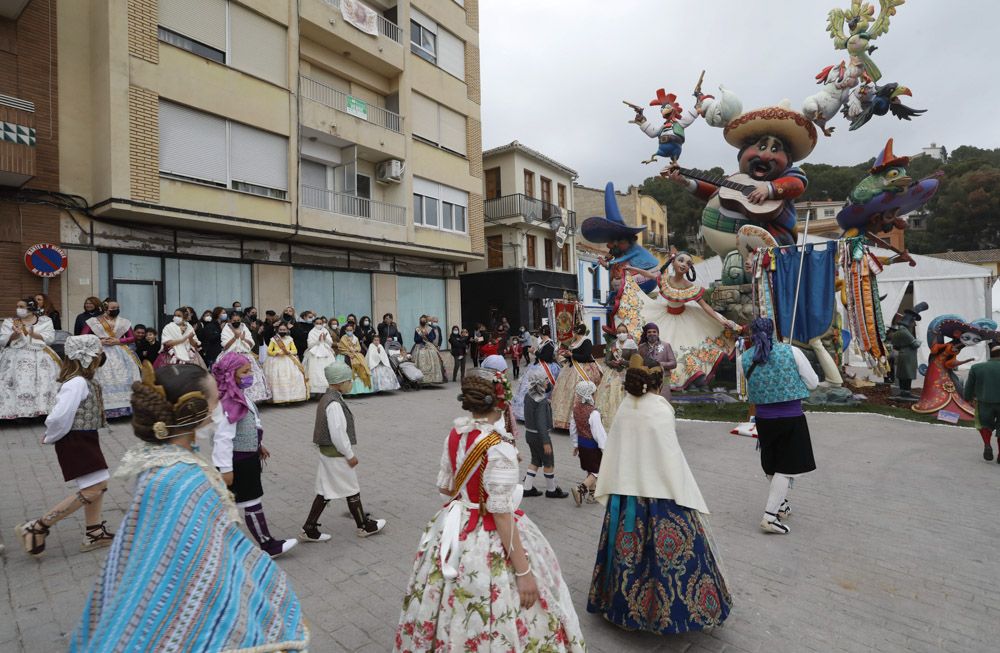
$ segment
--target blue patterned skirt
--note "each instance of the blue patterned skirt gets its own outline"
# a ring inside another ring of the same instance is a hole
[[[603,614],[608,621],[626,630],[639,630],[662,634],[677,633],[712,628],[722,624],[730,612],[732,600],[703,524],[697,512],[678,505],[673,500],[611,495],[608,501],[587,607],[589,612]]]

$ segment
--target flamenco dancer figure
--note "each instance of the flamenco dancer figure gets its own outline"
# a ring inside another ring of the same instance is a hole
[[[936,413],[943,410],[958,414],[961,421],[975,421],[976,408],[963,397],[963,385],[954,370],[970,360],[959,360],[958,355],[963,348],[977,344],[983,340],[996,338],[996,324],[988,319],[967,323],[957,315],[943,315],[935,318],[928,326],[927,337],[930,353],[920,400],[911,407],[913,411],[923,414]]]
[[[659,339],[670,344],[678,364],[670,373],[670,385],[676,389],[684,389],[699,379],[710,381],[723,358],[732,356],[735,349],[735,332],[740,331],[740,326],[716,312],[703,298],[705,289],[694,283],[696,276],[691,256],[685,252],[677,252],[661,268],[658,274],[636,268],[628,268],[632,272],[657,281],[659,297],[653,300],[640,293],[642,322],[654,324],[659,327]],[[634,293],[639,290],[627,280],[626,293]],[[672,267],[672,275],[664,274],[668,267]]]

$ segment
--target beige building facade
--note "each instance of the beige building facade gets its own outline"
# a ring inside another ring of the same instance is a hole
[[[178,305],[227,306],[234,300],[263,309],[290,305],[328,315],[394,313],[405,336],[425,311],[450,322],[460,316],[458,273],[461,265],[481,259],[484,254],[477,0],[368,0],[123,0],[77,2],[59,2],[59,91],[75,101],[60,106],[59,124],[66,137],[59,153],[62,191],[85,198],[91,215],[62,218],[62,241],[71,258],[62,303],[74,312],[88,295],[116,296],[133,322],[160,321]]]
[[[641,193],[638,186],[630,185],[624,193],[615,190],[615,197],[624,221],[631,226],[644,226],[648,228],[640,235],[640,242],[663,262],[667,259],[669,250],[668,225],[668,214],[666,206],[657,202],[653,197]],[[578,185],[574,185],[573,190],[574,201],[581,220],[594,216],[605,216],[605,190]],[[606,250],[606,245],[593,243],[585,240],[581,235],[577,237],[583,243]]]

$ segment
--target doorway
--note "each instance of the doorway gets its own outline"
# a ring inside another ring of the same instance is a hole
[[[124,308],[123,313],[127,315],[132,324],[143,324],[159,332],[160,324],[160,283],[156,281],[120,281],[114,280],[112,294]]]

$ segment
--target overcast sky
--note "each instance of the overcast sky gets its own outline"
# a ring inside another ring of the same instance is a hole
[[[485,149],[517,140],[578,171],[580,184],[599,187],[612,180],[620,189],[656,173],[661,166],[639,164],[654,151],[656,143],[627,121],[634,115],[622,99],[646,106],[658,87],[675,93],[686,110],[693,102],[691,92],[701,70],[706,70],[703,92],[713,93],[721,83],[741,97],[745,111],[789,99],[794,110],[800,110],[804,99],[819,90],[813,77],[827,65],[839,63],[847,53],[835,50],[825,29],[827,12],[836,5],[847,9],[850,0],[713,0],[709,2],[666,0],[481,0],[480,12],[483,142]],[[892,135],[896,154],[914,154],[933,141],[952,149],[962,144],[1000,148],[1000,85],[996,84],[1000,14],[1000,3],[993,0],[909,0],[892,19],[890,31],[875,42],[879,49],[871,56],[883,73],[882,83],[896,81],[911,88],[914,96],[903,103],[929,112],[907,123],[891,116],[877,117],[854,133],[841,115],[830,122],[838,128],[830,139],[822,136],[808,163],[855,164],[874,156]],[[681,162],[685,167],[706,168],[718,165],[733,173],[736,151],[724,142],[721,129],[710,128],[701,119],[689,128]],[[645,116],[660,121],[657,108],[648,108]]]

